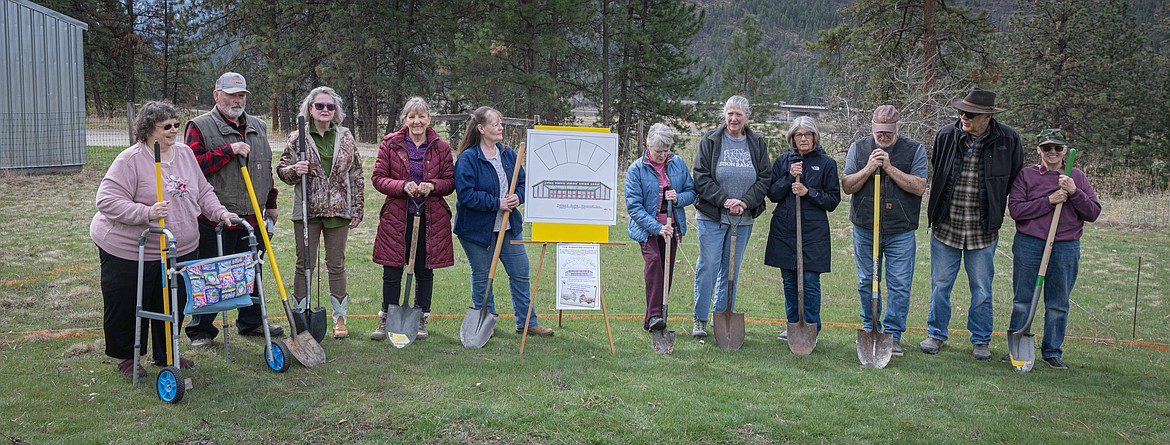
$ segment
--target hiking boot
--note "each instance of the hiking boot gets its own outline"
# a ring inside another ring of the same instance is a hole
[[[937,354],[946,341],[937,339],[932,337],[929,337],[923,341],[919,345],[920,351],[927,354]]]
[[[192,340],[191,345],[193,349],[211,349],[213,346],[213,340],[210,338],[200,338]]]
[[[787,330],[783,330],[778,336],[778,339],[782,341],[788,341],[788,334]]]
[[[264,336],[263,325],[261,325],[250,330],[238,332],[241,336],[256,336],[260,337]],[[269,323],[269,335],[274,338],[283,336],[284,332],[283,327]]]
[[[116,362],[116,366],[119,373],[125,376],[131,376],[135,373],[132,371],[133,365],[133,359],[124,359]],[[140,365],[139,365],[136,372],[138,378],[144,378],[148,375],[146,370]]]
[[[333,329],[333,337],[336,339],[340,339],[347,338],[349,334],[348,329],[346,325],[346,321],[345,317],[338,317],[335,321]]]
[[[538,325],[531,325],[527,329],[529,335],[546,336],[553,336],[555,332],[551,329]],[[520,334],[524,332],[524,328],[517,328],[516,333]]]
[[[693,323],[692,336],[698,338],[706,337],[708,335],[706,329],[706,323],[707,322],[695,319]]]
[[[370,340],[385,340],[386,336],[386,315],[383,311],[379,311],[378,315],[379,317],[379,321],[378,325],[374,331],[370,335]]]
[[[420,340],[428,338],[427,323],[427,319],[428,317],[424,314],[420,314],[420,319],[416,339]]]
[[[195,365],[193,361],[181,356],[179,366],[182,369],[192,369]],[[162,367],[166,366],[166,359],[156,359],[151,361],[151,365],[158,367]]]
[[[988,344],[977,344],[973,346],[972,354],[976,360],[987,361],[991,360],[991,353]]]
[[[1061,357],[1047,357],[1042,360],[1048,363],[1051,368],[1058,369],[1068,369],[1068,366],[1062,361]]]
[[[1007,363],[1011,363],[1011,358],[1010,354],[1006,354],[1001,357],[1001,362]]]
[[[892,345],[891,351],[891,355],[900,357],[904,355],[903,349],[899,341],[894,341]]]
[[[656,316],[650,318],[649,323],[649,330],[653,331],[656,330],[662,330],[666,328],[666,322],[664,318]]]

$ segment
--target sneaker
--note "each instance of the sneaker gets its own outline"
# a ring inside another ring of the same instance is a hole
[[[349,334],[348,328],[345,323],[345,317],[338,317],[335,322],[333,329],[333,337],[336,339],[340,339],[347,338]]]
[[[707,335],[706,327],[706,323],[707,322],[695,319],[693,323],[692,336],[697,338],[706,337]]]
[[[1058,369],[1068,369],[1068,366],[1062,361],[1061,357],[1047,357],[1042,360],[1048,363],[1051,368]]]
[[[180,357],[180,369],[191,369],[195,367],[195,365],[193,361],[184,357]],[[151,365],[158,367],[162,367],[166,366],[166,359],[156,359],[151,361]]]
[[[213,340],[210,338],[200,338],[192,340],[191,344],[192,348],[197,349],[211,349],[213,345]]]
[[[385,313],[380,311],[378,315],[379,315],[379,323],[375,330],[370,334],[370,340],[385,340],[386,336],[386,322]]]
[[[904,355],[903,349],[899,341],[894,341],[892,345],[891,351],[891,355],[900,357]]]
[[[788,334],[787,330],[783,330],[777,337],[779,340],[786,341],[788,340]]]
[[[666,322],[664,318],[656,316],[650,318],[649,323],[649,330],[662,330],[666,328]]]
[[[238,332],[241,336],[264,336],[263,325],[257,327],[247,331]],[[279,337],[284,335],[284,331],[282,327],[278,325],[269,324],[269,335],[272,337]]]
[[[937,354],[943,345],[944,347],[945,341],[941,340],[931,337],[930,336],[919,344],[920,351],[927,354]]]
[[[551,329],[538,325],[533,325],[528,327],[528,335],[547,336],[553,336],[555,332]],[[523,328],[516,329],[516,333],[521,334],[524,332]]]
[[[1006,354],[1001,357],[1001,362],[1007,363],[1011,363],[1011,358],[1010,354]]]
[[[133,359],[124,359],[116,362],[116,365],[118,372],[125,376],[132,376],[135,371],[132,371],[133,365]],[[137,367],[136,373],[138,378],[144,378],[148,375],[146,371],[141,365]]]
[[[973,346],[972,356],[977,360],[983,361],[987,361],[991,360],[991,353],[988,344],[977,344]]]
[[[425,339],[429,336],[427,329],[427,317],[420,314],[420,319],[416,339]]]

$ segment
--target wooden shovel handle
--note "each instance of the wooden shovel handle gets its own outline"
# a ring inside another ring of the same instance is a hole
[[[500,231],[498,233],[488,277],[492,280],[494,277],[505,234],[508,229],[508,225],[511,209],[504,210]],[[517,159],[516,159],[509,189],[507,195],[515,194],[514,193],[518,183],[518,177],[525,157],[526,143],[521,142],[517,151]],[[502,160],[503,151],[500,155]]]

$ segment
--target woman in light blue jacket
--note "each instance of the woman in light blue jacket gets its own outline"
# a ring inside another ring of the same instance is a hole
[[[664,252],[668,247],[673,258],[680,239],[686,232],[686,218],[683,207],[693,204],[696,198],[693,180],[685,161],[671,152],[674,132],[669,126],[659,123],[654,125],[648,130],[645,154],[628,167],[624,186],[627,211],[629,215],[628,233],[631,239],[640,243],[641,251],[645,261],[644,272],[647,307],[644,318],[644,330],[660,330],[666,327],[663,311],[663,286],[669,286],[664,280]],[[668,212],[672,207],[670,226],[666,224]],[[670,277],[673,282],[674,262],[670,266]],[[671,235],[669,247],[665,241],[666,235]]]

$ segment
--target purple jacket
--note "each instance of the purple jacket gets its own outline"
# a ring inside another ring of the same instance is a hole
[[[1059,189],[1058,179],[1061,172],[1048,170],[1038,163],[1021,170],[1012,187],[1008,201],[1008,209],[1011,216],[1016,222],[1017,232],[1043,239],[1047,238],[1055,206],[1048,201],[1048,196]],[[1079,169],[1073,168],[1070,175],[1078,190],[1069,197],[1063,206],[1056,234],[1055,241],[1067,241],[1078,240],[1082,235],[1084,222],[1094,222],[1100,214],[1102,209],[1097,196],[1084,173]]]

